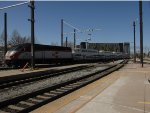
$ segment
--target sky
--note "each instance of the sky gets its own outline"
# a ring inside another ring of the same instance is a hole
[[[136,45],[138,46],[140,45],[139,24],[139,5],[138,1],[36,1],[35,4],[35,42],[42,44],[48,44],[57,43],[59,46],[61,42],[61,19],[64,19],[64,21],[81,30],[94,29],[102,29],[100,30],[96,30],[92,32],[76,33],[77,44],[90,38],[92,39],[88,42],[99,43],[113,43],[130,42],[133,47],[133,21],[136,20]],[[16,30],[23,36],[30,36],[30,23],[27,18],[30,18],[30,9],[27,4],[20,6],[11,8],[11,9],[0,10],[0,35],[4,28],[4,14],[6,11],[8,18],[8,37],[10,38],[13,31]],[[150,1],[143,1],[143,40],[144,46],[150,47]],[[3,7],[21,2],[13,1],[0,1],[0,7]],[[64,25],[64,32],[67,33],[73,32],[73,28],[65,24]],[[68,34],[63,36],[68,38],[68,41],[73,42],[73,34]],[[91,33],[91,35],[87,34]]]

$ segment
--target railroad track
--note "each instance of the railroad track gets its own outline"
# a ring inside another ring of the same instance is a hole
[[[0,71],[4,71],[17,69],[21,69],[21,67],[12,67],[4,66],[0,66]],[[52,64],[54,65],[50,64],[52,65],[36,65],[35,68],[47,68],[56,66],[58,65]],[[61,65],[59,66],[63,66],[65,65]],[[5,64],[4,63],[4,65],[5,65]]]
[[[80,66],[68,68],[63,69],[59,70],[52,70],[46,74],[42,75],[44,74],[38,74],[30,76],[30,73],[29,76],[25,76],[22,78],[18,78],[2,81],[1,81],[0,85],[0,89],[2,89],[18,85],[27,83],[36,81],[44,79],[51,77],[57,76],[63,74],[72,72],[84,69],[86,69],[94,66],[92,65],[88,65],[84,66]]]
[[[38,91],[31,92],[27,94],[22,95],[9,99],[5,100],[0,102],[0,112],[20,113],[29,112],[43,105],[56,99],[69,93],[86,85],[108,74],[122,67],[126,62],[124,60],[123,64],[114,65],[110,67],[106,68],[102,70],[98,70],[94,72],[81,77],[76,78],[66,81],[62,81],[58,83],[54,84],[49,87],[37,90]],[[11,106],[10,104],[11,102]]]

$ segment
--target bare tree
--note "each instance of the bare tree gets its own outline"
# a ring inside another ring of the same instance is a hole
[[[11,38],[9,42],[10,45],[16,45],[26,43],[30,43],[30,38],[29,37],[27,38],[26,36],[22,37],[18,32],[17,30],[14,30],[12,34]]]
[[[2,32],[0,36],[0,65],[2,65],[4,61],[4,32]]]
[[[69,47],[73,48],[74,46],[73,42],[68,41],[67,43],[67,47]],[[66,46],[66,42],[64,42],[63,44],[64,48]]]
[[[4,46],[4,31],[3,31],[0,36],[0,46]]]

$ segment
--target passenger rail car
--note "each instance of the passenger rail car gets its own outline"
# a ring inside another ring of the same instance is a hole
[[[73,55],[73,60],[76,61],[81,61],[79,62],[84,61],[82,62],[86,61],[85,62],[89,61],[90,62],[97,61],[99,58],[99,54],[98,50],[88,49],[82,49],[76,48],[78,49],[74,49],[72,53]]]
[[[35,63],[42,64],[47,63],[45,64],[58,63],[68,62],[72,61],[72,52],[71,48],[67,47],[53,46],[45,45],[35,44],[34,48],[35,52]],[[31,44],[20,44],[22,45],[18,45],[13,47],[9,50],[7,52],[5,56],[5,61],[8,66],[22,66],[28,62],[29,64],[31,61]]]

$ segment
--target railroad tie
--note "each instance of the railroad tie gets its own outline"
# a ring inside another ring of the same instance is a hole
[[[28,99],[30,100],[38,103],[41,102],[43,101],[41,100],[36,99],[32,98]]]
[[[56,90],[60,92],[64,92],[69,91],[61,88]]]
[[[69,90],[73,88],[71,87],[61,87],[61,89],[65,90]]]
[[[43,95],[39,95],[36,97],[44,99],[48,99],[49,97]]]
[[[49,93],[44,93],[43,95],[50,97],[53,96]]]
[[[49,95],[50,96],[52,97],[58,95],[54,93],[53,94],[50,90]]]
[[[59,94],[63,93],[56,90],[52,91],[50,91],[50,93],[55,94]]]
[[[20,111],[24,109],[24,108],[13,105],[9,105],[8,108]]]
[[[22,101],[18,103],[23,104],[30,106],[33,106],[35,104],[24,101]]]

